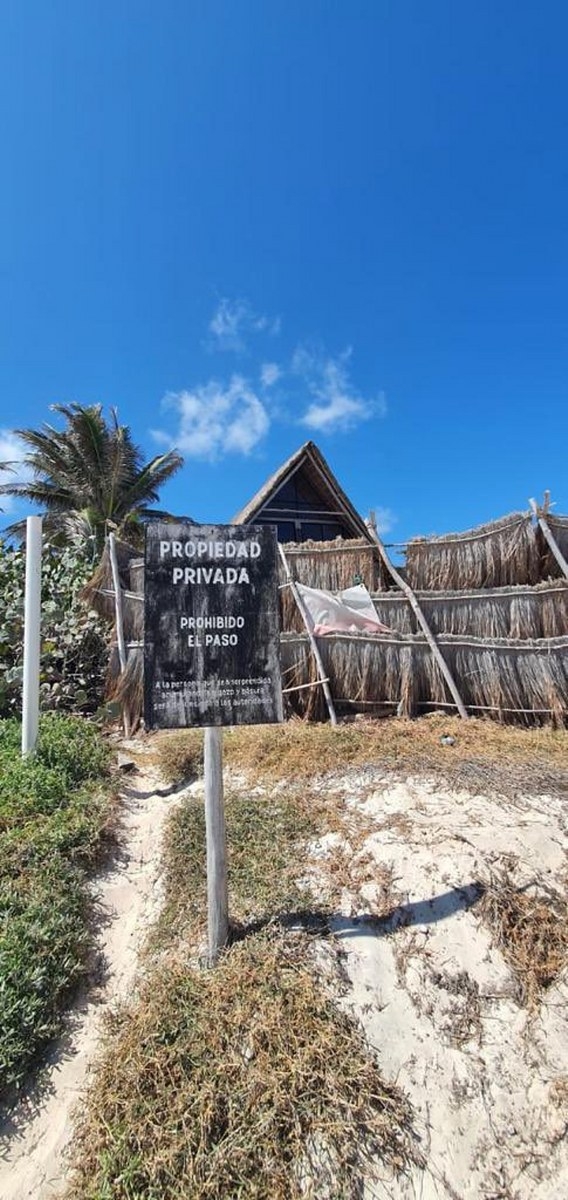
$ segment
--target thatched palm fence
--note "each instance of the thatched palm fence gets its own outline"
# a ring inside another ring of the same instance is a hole
[[[530,514],[517,513],[465,533],[412,541],[408,547],[406,576],[468,711],[507,721],[566,724],[568,717],[568,580],[560,578],[558,565]],[[336,593],[362,581],[372,594],[379,619],[393,632],[388,635],[334,635],[318,639],[326,675],[330,677],[332,696],[340,711],[418,714],[434,707],[455,708],[432,651],[419,628],[409,597],[393,585],[376,546],[363,538],[286,545],[284,549],[293,580]],[[85,593],[89,604],[109,619],[111,645],[108,698],[120,702],[133,729],[141,721],[143,701],[143,611],[144,567],[137,551],[124,543],[116,542],[124,614],[124,631],[128,654],[126,670],[121,674],[116,638],[113,580],[108,547]],[[283,685],[285,689],[316,682],[317,674],[302,620],[282,567],[280,595],[281,601]],[[321,686],[287,694],[288,708],[309,718],[325,718],[326,712]],[[560,548],[568,553],[568,518],[545,515]]]
[[[438,643],[454,677],[458,680],[463,701],[470,712],[489,715],[504,721],[530,725],[548,723],[563,726],[568,723],[568,637],[518,640],[495,638],[478,638],[444,634],[438,637]],[[354,634],[345,635],[333,634],[319,639],[319,647],[336,706],[345,711],[390,712],[413,716],[438,707],[452,711],[454,707],[439,669],[423,634],[378,635]],[[283,680],[285,688],[301,686],[314,681],[316,677],[306,635],[290,633],[281,638]],[[320,689],[312,689],[288,693],[288,707],[300,715],[322,720],[325,715]]]
[[[467,589],[490,588],[525,584],[534,585],[543,579],[543,548],[530,513],[519,512],[464,532],[436,537],[412,539],[408,544],[406,554],[407,567],[406,578],[413,590],[443,591],[449,589]]]
[[[520,586],[466,591],[454,590],[437,592],[419,591],[415,594],[434,634],[466,634],[476,637],[495,637],[519,639],[530,638],[535,639],[563,636],[568,630],[568,580],[550,580],[532,587]],[[418,633],[417,621],[407,597],[401,591],[375,592],[372,599],[380,621],[394,631],[404,633]]]

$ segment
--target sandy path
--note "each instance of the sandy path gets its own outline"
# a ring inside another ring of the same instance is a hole
[[[0,1197],[4,1200],[49,1200],[58,1194],[64,1181],[65,1152],[72,1135],[72,1111],[87,1079],[89,1064],[97,1050],[103,1016],[108,1007],[126,996],[132,988],[140,945],[161,903],[160,857],[163,826],[167,814],[178,801],[178,796],[161,796],[156,774],[146,770],[128,776],[123,789],[123,824],[122,849],[116,862],[97,878],[94,892],[100,903],[102,917],[99,945],[104,971],[104,981],[81,998],[70,1016],[66,1030],[54,1049],[39,1087],[30,1092],[0,1127]]]
[[[371,830],[350,859],[357,887],[348,892],[331,926],[343,953],[343,971],[349,982],[342,1001],[360,1020],[388,1079],[396,1080],[411,1100],[423,1163],[403,1178],[368,1187],[368,1200],[555,1200],[568,1195],[568,978],[565,971],[547,991],[534,1020],[517,1001],[512,971],[476,914],[475,880],[506,864],[521,887],[536,881],[564,891],[568,861],[568,812],[564,798],[517,795],[515,801],[453,792],[422,779],[378,780],[374,787],[354,773],[336,784],[356,819],[359,814],[371,822]],[[397,907],[384,927],[372,921],[373,912],[380,912],[385,867],[391,872]],[[338,835],[331,835],[314,845],[316,877],[325,873],[326,860],[333,857]]]

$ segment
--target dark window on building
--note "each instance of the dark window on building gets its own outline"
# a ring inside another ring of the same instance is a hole
[[[291,522],[277,522],[277,533],[279,543],[296,542],[296,530],[295,523]]]
[[[337,537],[352,538],[355,534],[348,524],[340,516],[329,510],[333,503],[317,492],[309,480],[300,473],[296,473],[281,486],[275,494],[271,496],[265,507],[255,520],[263,524],[276,525],[280,542],[300,542],[308,540],[321,541],[333,540]]]

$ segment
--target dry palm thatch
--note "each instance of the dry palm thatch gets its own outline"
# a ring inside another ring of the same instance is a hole
[[[536,584],[541,578],[539,546],[530,513],[514,513],[501,519],[458,534],[449,534],[442,537],[412,539],[407,548],[407,579],[413,590],[437,591],[460,588],[491,588],[517,584]]]
[[[103,550],[101,557],[93,575],[83,589],[83,598],[97,613],[110,621],[114,621],[115,609],[113,579],[109,550],[107,541]],[[122,587],[128,590],[130,575],[130,564],[134,557],[139,553],[127,543],[117,538],[115,542],[118,566]]]
[[[438,634],[448,633],[485,638],[503,637],[517,639],[558,637],[568,633],[568,581],[553,580],[532,587],[524,586],[467,591],[417,592],[416,596],[433,633]],[[416,618],[406,596],[400,592],[392,591],[388,593],[375,593],[372,598],[380,620],[392,630],[402,633],[418,633]]]
[[[412,669],[412,660],[414,641],[412,637],[333,634],[317,640],[324,667],[329,679],[334,702],[340,707],[373,708],[385,712],[396,711],[404,691],[408,703],[404,713],[413,713],[415,706]],[[299,688],[317,679],[308,639],[305,635],[283,634],[281,638],[281,655],[283,682],[285,688]],[[298,714],[313,719],[323,719],[326,713],[321,687],[313,687],[287,693],[289,708]]]
[[[485,711],[498,719],[529,724],[541,724],[551,721],[558,726],[568,722],[568,637],[539,640],[481,639],[441,635],[437,641],[459,686],[465,706],[475,712]],[[334,699],[338,707],[387,712],[397,710],[408,717],[430,707],[453,707],[438,666],[423,635],[352,635],[333,635],[319,639],[319,647]],[[314,681],[314,669],[307,636],[289,634],[282,636],[282,661],[286,687],[296,688]],[[318,688],[288,692],[289,707],[299,715],[324,716]]]
[[[114,645],[111,651],[109,669],[107,679],[107,693],[109,701],[119,704],[126,718],[127,726],[131,731],[135,731],[140,724],[142,718],[144,705],[144,656],[142,646],[128,647],[126,670],[121,674],[120,663],[117,649]]]

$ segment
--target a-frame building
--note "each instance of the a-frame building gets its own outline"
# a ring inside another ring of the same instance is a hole
[[[329,541],[339,537],[346,539],[365,539],[374,544],[373,539],[365,523],[341,487],[321,452],[311,440],[302,446],[273,474],[234,518],[235,523],[269,524],[277,527],[279,542],[284,543],[314,541]]]

